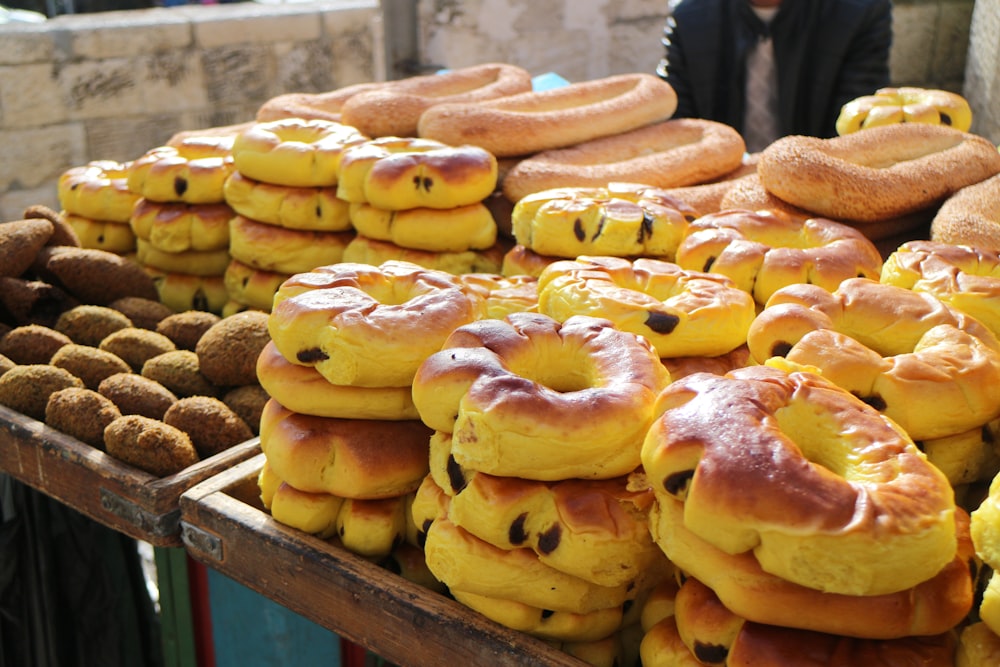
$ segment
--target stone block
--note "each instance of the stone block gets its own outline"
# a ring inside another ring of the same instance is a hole
[[[126,58],[115,58],[96,61],[84,61],[68,64],[59,71],[59,83],[69,116],[74,119],[83,119],[120,116],[124,110],[141,110],[143,105],[140,74],[131,60]]]
[[[200,49],[213,49],[250,44],[262,44],[299,39],[306,40],[319,39],[321,32],[320,14],[310,2],[276,6],[265,6],[252,3],[234,3],[208,8],[212,11],[194,15],[193,29],[196,43]]]
[[[201,64],[205,80],[205,92],[210,106],[224,108],[254,102],[259,104],[270,95],[268,82],[274,80],[276,69],[274,58],[274,52],[271,45],[249,43],[244,45],[222,46],[201,51]]]
[[[0,66],[15,65],[25,65],[49,62],[54,59],[54,49],[51,31],[45,24],[6,24],[0,26],[0,40],[4,44],[0,50]]]
[[[88,161],[82,127],[74,122],[37,128],[0,130],[0,143],[3,147],[3,158],[0,162],[0,192],[16,189],[31,189],[44,186],[47,182],[56,180],[62,172],[71,167]]]
[[[75,59],[99,60],[117,58],[127,58],[169,50],[190,48],[193,38],[189,21],[183,16],[162,8],[144,10],[135,10],[79,15],[83,18],[72,34],[72,54]]]
[[[84,124],[87,150],[92,159],[104,159],[124,162],[136,159],[151,149],[161,146],[180,128],[180,118],[177,114],[138,115],[87,120]]]
[[[65,122],[71,116],[66,97],[62,88],[58,68],[55,63],[41,63],[16,66],[0,66],[0,127],[8,129],[15,128],[29,128]]]
[[[5,222],[22,219],[24,211],[30,206],[43,205],[55,210],[59,210],[58,194],[55,183],[47,183],[41,187],[6,191],[0,190],[0,222]]]
[[[140,108],[136,110],[153,115],[170,111],[178,111],[201,108],[208,104],[208,97],[205,87],[205,73],[202,67],[202,61],[197,52],[189,50],[170,50],[144,56],[135,61],[138,74],[138,83],[142,101]]]

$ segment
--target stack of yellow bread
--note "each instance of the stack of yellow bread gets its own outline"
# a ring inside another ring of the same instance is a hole
[[[57,188],[62,217],[74,230],[82,248],[97,249],[127,256],[136,251],[136,239],[130,225],[132,210],[140,196],[129,189],[127,180],[130,163],[122,163],[110,160],[96,160],[83,165],[70,168],[60,175]]]

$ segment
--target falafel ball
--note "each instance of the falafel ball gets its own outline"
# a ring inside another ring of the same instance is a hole
[[[221,400],[206,396],[191,396],[179,400],[167,410],[163,418],[164,423],[174,426],[188,434],[200,456],[206,458],[253,438],[253,434],[249,426]]]
[[[17,365],[0,376],[0,403],[15,411],[39,421],[44,421],[47,403],[52,393],[70,387],[84,388],[83,381],[64,369],[45,364]]]
[[[196,347],[202,373],[214,384],[221,387],[230,387],[257,384],[256,364],[262,350],[271,339],[267,327],[269,315],[263,311],[249,310],[224,318],[203,334]]]
[[[86,388],[96,391],[102,381],[106,378],[117,373],[130,373],[131,369],[125,361],[113,353],[86,345],[71,343],[60,348],[52,357],[49,363],[54,366],[63,368],[82,380]]]
[[[103,339],[113,333],[122,329],[133,327],[132,321],[124,314],[110,307],[87,304],[83,304],[70,309],[61,314],[54,325],[55,329],[65,334],[75,343],[97,347]]]
[[[265,405],[270,398],[267,392],[258,384],[233,388],[222,396],[222,400],[248,424],[255,435],[259,435],[261,417]]]
[[[45,414],[45,421],[50,427],[98,449],[104,450],[104,430],[113,421],[122,415],[116,405],[109,399],[91,389],[71,387],[51,393],[47,404]]]
[[[161,421],[138,415],[124,415],[109,423],[104,432],[105,451],[110,455],[128,464],[159,477],[163,477],[174,474],[198,462],[199,457],[188,435],[182,431]]]
[[[163,353],[176,350],[174,343],[167,337],[154,331],[137,327],[129,327],[114,332],[103,339],[97,346],[101,349],[114,353],[126,361],[134,372],[141,373],[142,368],[146,361]]]
[[[137,327],[154,331],[160,322],[174,313],[172,309],[156,299],[128,296],[113,300],[108,306],[125,314],[133,323]]]
[[[219,315],[207,311],[189,310],[169,316],[160,321],[155,330],[171,339],[179,349],[184,349],[194,351],[198,342],[204,333],[222,319]]]
[[[37,324],[29,324],[16,327],[12,329],[0,339],[0,353],[6,356],[16,363],[24,365],[33,364],[47,364],[60,348],[73,342],[68,336],[49,327]]]
[[[134,373],[118,373],[105,378],[98,387],[97,391],[114,402],[124,416],[136,414],[160,420],[168,409],[178,400],[176,395],[158,382]]]
[[[146,361],[140,374],[158,382],[181,398],[200,395],[205,396],[216,396],[219,390],[199,371],[199,363],[197,355],[192,350],[174,350],[156,356]]]

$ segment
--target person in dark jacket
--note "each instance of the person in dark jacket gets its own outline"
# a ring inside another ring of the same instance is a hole
[[[745,135],[745,116],[747,112],[747,59],[758,43],[770,37],[776,69],[776,137],[797,134],[828,138],[836,134],[835,123],[844,103],[889,85],[889,56],[892,40],[892,0],[675,0],[661,39],[666,52],[657,67],[657,74],[670,83],[678,95],[678,108],[673,117],[703,118],[726,123]]]

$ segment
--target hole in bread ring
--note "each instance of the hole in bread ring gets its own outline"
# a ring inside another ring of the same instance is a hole
[[[812,373],[788,373],[764,365],[734,370],[724,377],[701,372],[675,381],[660,396],[663,413],[651,426],[642,449],[642,463],[661,508],[681,505],[672,515],[689,531],[725,554],[752,554],[764,571],[807,588],[846,595],[878,595],[901,591],[934,577],[956,554],[954,495],[947,479],[923,455],[898,426],[835,385]],[[662,481],[691,468],[695,470],[682,501],[664,492]],[[674,563],[706,582],[704,573],[674,559]]]
[[[134,205],[141,195],[131,191],[128,185],[129,162],[117,162],[109,160],[95,160],[81,166],[70,168],[61,174],[57,183],[57,193],[61,208],[67,213],[98,221],[124,223],[128,223]]]

